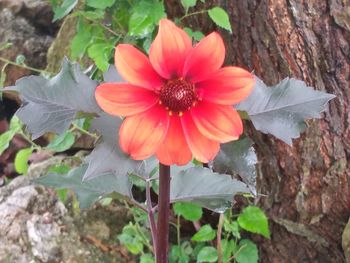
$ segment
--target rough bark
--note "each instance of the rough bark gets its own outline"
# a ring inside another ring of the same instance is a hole
[[[228,1],[212,0],[202,4],[199,0],[195,10],[216,5],[223,7],[229,14],[234,34],[221,31],[225,39],[227,51],[227,63],[241,66],[247,69],[252,70],[268,84],[275,84],[287,76],[292,76],[302,80],[319,90],[334,94],[338,97],[331,102],[322,119],[310,121],[308,130],[290,147],[271,136],[263,135],[249,128],[249,132],[255,140],[259,159],[258,189],[261,194],[268,195],[257,200],[267,213],[270,219],[271,240],[255,238],[259,245],[261,262],[346,262],[341,244],[342,233],[349,218],[350,210],[350,93],[349,85],[350,65],[350,0],[244,0],[232,0]],[[207,15],[203,14],[186,18],[184,24],[193,28],[208,31],[214,28]],[[184,12],[178,1],[168,0],[166,4],[170,17],[181,17]]]

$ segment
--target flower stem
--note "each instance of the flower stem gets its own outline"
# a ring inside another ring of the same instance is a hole
[[[159,166],[159,187],[158,210],[157,233],[156,263],[168,263],[168,250],[169,228],[169,221],[170,199],[170,166],[164,165],[160,163]]]
[[[156,251],[156,243],[157,232],[155,220],[153,211],[151,195],[151,183],[149,179],[149,177],[146,181],[146,198],[147,210],[148,218],[150,225],[151,232],[153,245],[154,251]]]

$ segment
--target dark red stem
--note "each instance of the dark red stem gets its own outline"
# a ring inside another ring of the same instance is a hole
[[[170,166],[164,165],[160,163],[159,166],[159,186],[158,209],[157,233],[156,263],[168,263],[168,251],[169,229],[169,221],[170,199]]]

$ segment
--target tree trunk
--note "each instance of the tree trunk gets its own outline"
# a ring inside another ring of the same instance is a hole
[[[272,85],[289,76],[304,80],[308,85],[320,90],[334,94],[338,97],[331,101],[321,120],[308,121],[309,127],[300,139],[295,140],[292,148],[272,136],[264,135],[250,129],[249,132],[256,142],[255,147],[259,156],[258,175],[258,192],[267,196],[260,197],[258,201],[267,213],[270,219],[271,240],[256,237],[255,241],[259,244],[261,262],[346,262],[341,245],[341,236],[350,214],[350,93],[349,85],[350,65],[350,0],[233,0],[227,1],[207,0],[205,6],[199,0],[195,10],[221,5],[229,14],[234,34],[222,30],[227,50],[226,62],[252,70],[268,84]],[[187,17],[183,23],[191,28],[208,32],[215,28],[207,14]],[[185,13],[177,0],[167,0],[166,5],[170,17],[180,17]]]

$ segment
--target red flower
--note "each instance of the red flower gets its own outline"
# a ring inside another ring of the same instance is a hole
[[[201,162],[207,162],[215,157],[219,150],[219,144],[238,139],[243,131],[242,122],[237,112],[232,106],[248,96],[254,84],[254,76],[242,68],[234,67],[221,67],[224,61],[225,49],[223,41],[219,34],[214,32],[204,38],[194,48],[188,35],[169,20],[161,19],[159,26],[159,32],[151,46],[149,59],[141,52],[133,46],[126,44],[121,44],[116,47],[115,58],[115,65],[121,75],[128,83],[104,83],[97,87],[96,98],[98,103],[104,111],[113,115],[126,116],[120,129],[120,145],[123,151],[129,154],[133,159],[140,160],[147,158],[155,154],[161,163],[168,165],[174,164],[183,165],[187,163],[192,159],[192,155]]]

